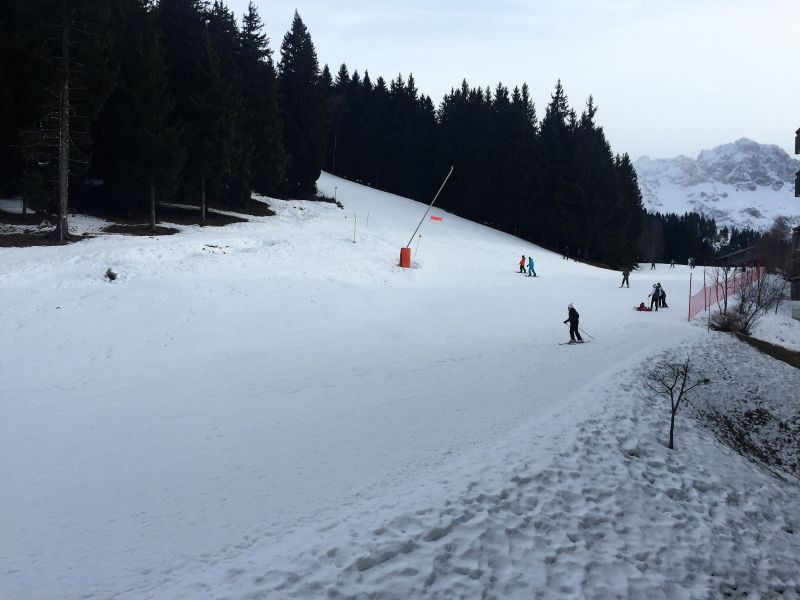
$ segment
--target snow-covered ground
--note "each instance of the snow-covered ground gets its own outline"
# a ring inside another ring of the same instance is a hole
[[[736,360],[762,360],[761,354],[705,329],[701,320],[687,324],[688,268],[635,271],[629,289],[619,289],[620,274],[569,261],[514,238],[434,209],[443,222],[427,221],[414,243],[414,269],[402,270],[396,263],[425,206],[322,174],[320,189],[345,205],[269,200],[277,215],[221,228],[180,227],[182,233],[161,237],[102,236],[65,247],[0,248],[0,599],[367,598],[695,597],[800,595],[800,489],[792,478],[782,481],[733,451],[690,415],[679,414],[675,452],[665,448],[669,412],[663,400],[645,396],[642,375],[657,357],[693,355],[701,366],[713,353],[742,352]],[[781,363],[770,370],[768,392],[785,399],[798,388],[798,371]],[[670,308],[653,314],[634,311],[657,279],[666,288]],[[567,346],[566,304],[575,303],[590,344]],[[515,274],[519,256],[533,254],[539,278]],[[800,341],[797,321],[773,325],[787,340]],[[119,275],[112,284],[102,277],[109,266]]]

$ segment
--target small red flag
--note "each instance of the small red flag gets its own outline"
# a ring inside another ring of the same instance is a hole
[[[443,220],[441,216],[433,216],[433,215],[429,218],[432,220],[437,221],[441,221]]]

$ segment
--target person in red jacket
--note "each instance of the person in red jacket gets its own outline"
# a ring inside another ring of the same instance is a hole
[[[526,263],[526,259],[525,255],[522,255],[521,259],[519,262],[519,272],[522,273],[526,273],[526,267],[525,269]]]

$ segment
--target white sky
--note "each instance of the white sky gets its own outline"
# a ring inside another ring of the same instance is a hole
[[[351,71],[368,69],[373,81],[381,74],[386,80],[413,72],[420,91],[431,96],[437,106],[443,95],[466,78],[471,86],[494,87],[499,80],[510,88],[528,82],[540,118],[558,77],[562,79],[571,104],[581,110],[589,93],[593,94],[601,112],[597,113],[615,152],[628,152],[635,159],[647,153],[653,159],[684,154],[694,157],[701,150],[746,136],[762,143],[773,143],[793,153],[794,132],[800,125],[800,0],[495,0],[412,0],[390,2],[383,0],[293,0],[255,0],[277,59],[283,34],[288,30],[296,7],[309,29],[321,64],[328,64],[334,74],[343,61]],[[249,0],[228,0],[239,19]]]

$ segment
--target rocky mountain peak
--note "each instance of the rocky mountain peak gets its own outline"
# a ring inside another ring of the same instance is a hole
[[[800,202],[794,199],[793,186],[795,174],[800,168],[800,164],[779,146],[759,143],[747,138],[740,138],[734,142],[701,151],[696,159],[681,155],[671,159],[653,159],[642,157],[634,163],[646,207],[649,211],[676,212],[696,211],[714,218],[719,222],[740,226],[765,227],[778,213],[794,218],[800,211]]]

